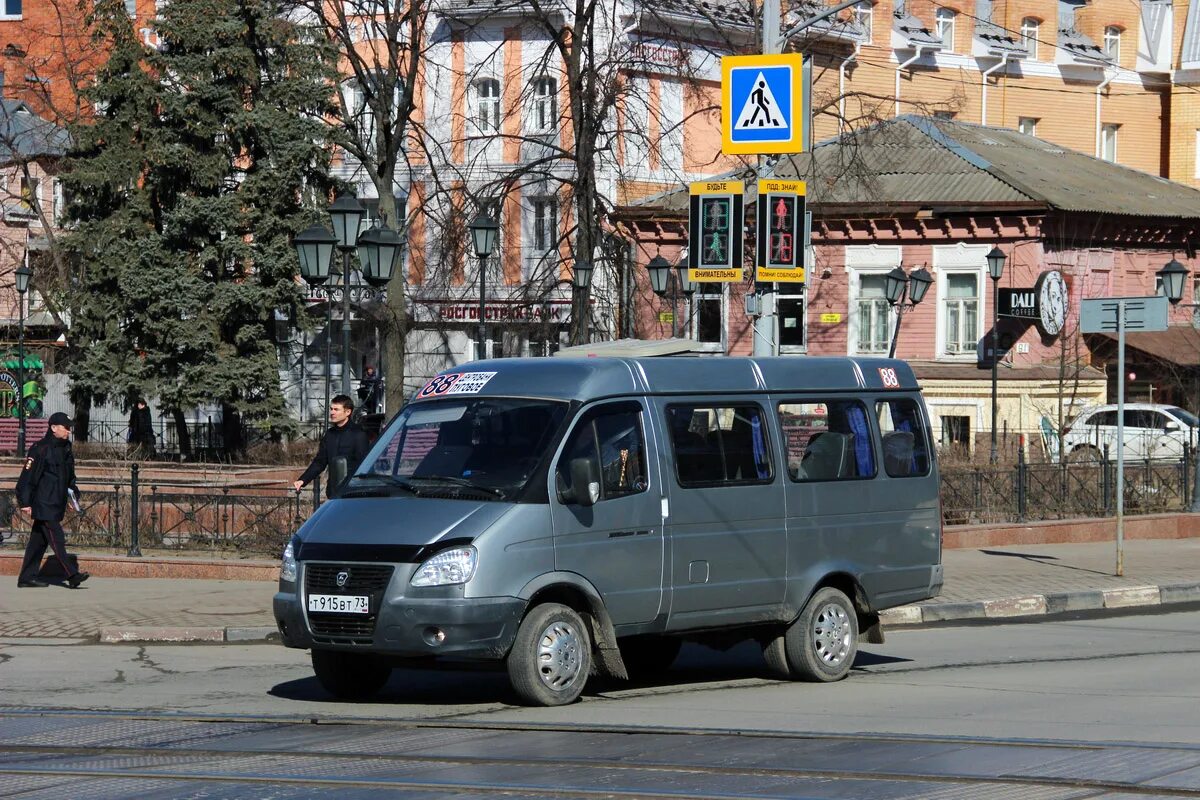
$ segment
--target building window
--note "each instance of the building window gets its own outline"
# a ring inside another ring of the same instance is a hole
[[[1105,124],[1102,126],[1101,139],[1101,159],[1115,163],[1117,159],[1117,137],[1119,126],[1118,124]]]
[[[935,119],[952,120],[955,118],[957,112],[946,110],[935,110],[933,114]]]
[[[938,37],[942,40],[944,48],[946,52],[954,52],[955,47],[954,43],[956,11],[943,7],[938,9],[936,13],[936,27]]]
[[[1035,136],[1038,119],[1030,117],[1019,117],[1018,129],[1020,133],[1031,136]]]
[[[779,329],[779,345],[791,347],[802,347],[806,345],[805,334],[805,315],[804,284],[796,283],[779,283],[777,290],[777,314]]]
[[[124,0],[124,5],[127,13],[130,18],[136,18],[137,10],[137,0]]]
[[[53,222],[56,227],[62,224],[65,214],[65,200],[64,187],[62,181],[58,179],[54,179],[52,183],[53,203]]]
[[[1195,139],[1196,146],[1195,155],[1195,177],[1200,179],[1200,129],[1197,129]]]
[[[476,98],[476,107],[474,117],[476,128],[481,133],[495,133],[499,131],[500,125],[500,82],[492,77],[475,81],[474,86]]]
[[[552,197],[539,197],[529,199],[523,236],[524,250],[523,280],[527,282],[535,280],[540,281],[552,278],[556,275],[559,261],[557,252],[559,240],[559,208],[557,199]]]
[[[1114,26],[1107,26],[1104,31],[1103,47],[1105,55],[1115,63],[1119,63],[1120,58],[1121,40],[1121,29]]]
[[[40,205],[40,181],[36,178],[22,176],[20,180],[20,204],[23,211],[35,214]]]
[[[869,0],[866,2],[862,2],[851,8],[852,18],[862,29],[863,36],[861,44],[871,44],[873,41],[873,5]]]
[[[858,297],[855,310],[858,326],[856,352],[860,354],[875,353],[886,353],[889,348],[893,316],[885,295],[885,285],[886,279],[884,274],[861,274],[858,279]]]
[[[699,283],[694,298],[694,307],[693,314],[695,337],[698,342],[720,344],[723,340],[723,283]]]
[[[20,18],[22,15],[22,0],[4,0],[3,10],[4,8],[3,18]]]
[[[1038,20],[1033,18],[1023,18],[1021,26],[1021,33],[1022,45],[1028,53],[1031,60],[1036,60],[1038,56],[1038,38],[1040,30],[1040,24]]]
[[[534,132],[543,133],[553,132],[557,125],[557,80],[551,77],[543,76],[535,79],[533,84],[534,98],[532,127]]]
[[[540,253],[545,253],[554,249],[557,245],[558,231],[558,203],[555,198],[536,199],[532,202],[534,222],[533,231],[534,248]]]
[[[966,416],[941,416],[941,435],[939,443],[941,447],[952,447],[957,446],[970,448],[970,418]]]
[[[946,353],[953,355],[974,353],[980,334],[978,273],[973,272],[968,273],[949,273],[946,277],[946,296],[943,310],[946,335]]]

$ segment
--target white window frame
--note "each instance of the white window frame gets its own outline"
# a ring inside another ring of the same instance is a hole
[[[498,78],[490,76],[476,78],[471,85],[472,89],[471,118],[476,135],[486,136],[499,134],[501,126],[502,98],[502,85]]]
[[[1040,21],[1035,18],[1027,17],[1022,20],[1020,32],[1021,33],[1022,45],[1028,53],[1030,60],[1037,60],[1040,31]]]
[[[1104,123],[1101,129],[1101,145],[1100,158],[1115,164],[1119,156],[1118,145],[1118,135],[1121,124],[1111,123]]]
[[[1117,65],[1120,61],[1122,30],[1116,26],[1106,26],[1104,30],[1103,39],[1103,49],[1105,54]]]
[[[785,291],[783,287],[789,285],[782,283],[778,285],[780,292],[776,294],[776,318],[778,329],[776,333],[776,340],[780,342],[779,347],[781,354],[807,353],[809,345],[807,326],[809,311],[806,292]],[[802,311],[800,321],[803,343],[799,345],[792,344],[782,345],[782,335],[783,317],[780,311],[780,303],[785,300],[800,300]]]
[[[7,0],[0,0],[0,20],[19,20],[23,19],[23,10],[25,0],[22,0],[21,11],[15,14],[11,14],[7,12]]]
[[[543,134],[553,133],[558,123],[558,79],[551,75],[543,74],[534,77],[532,81],[533,104],[530,125],[532,133]]]
[[[544,280],[548,277],[555,277],[545,272],[544,265],[548,262],[558,263],[559,230],[561,206],[558,198],[552,195],[539,194],[526,197],[523,207],[522,238],[522,281],[528,282],[536,278]],[[547,220],[546,211],[551,212]],[[550,227],[546,229],[547,222]]]
[[[31,214],[36,215],[41,207],[41,176],[30,176],[20,175],[18,183],[18,203]],[[29,185],[28,200],[26,190]]]
[[[883,275],[902,264],[902,248],[897,246],[865,245],[867,246],[846,246],[845,251],[845,267],[848,277],[848,298],[847,353],[867,355],[858,351],[858,343],[861,330],[861,322],[858,311],[861,290],[860,279],[862,275]],[[889,346],[895,323],[894,313],[890,319],[887,335]]]
[[[52,188],[53,204],[52,221],[55,227],[60,227],[62,223],[65,212],[65,195],[62,180],[58,178],[52,178]]]
[[[865,35],[860,44],[869,45],[873,43],[873,22],[874,10],[873,3],[869,0],[865,0],[855,6],[851,7],[852,18],[864,29]]]
[[[687,324],[687,334],[698,343],[701,351],[725,353],[727,348],[728,330],[729,283],[698,283],[696,292],[690,300],[681,294],[678,305],[679,314]],[[720,342],[700,342],[698,338],[699,302],[710,302],[718,299],[720,306]],[[670,293],[668,293],[664,308],[671,308]],[[711,290],[716,286],[716,294],[701,294],[705,289]]]
[[[1194,166],[1194,176],[1198,179],[1200,179],[1200,128],[1196,129],[1195,137]]]
[[[944,48],[943,52],[956,53],[954,40],[955,34],[957,12],[949,8],[939,7],[935,15],[935,20],[937,35],[942,40]]]
[[[986,254],[991,248],[987,245],[970,245],[959,243],[954,245],[934,246],[933,253],[937,305],[936,324],[936,351],[938,359],[975,362],[981,357],[977,347],[985,327],[985,309],[990,308],[988,304],[989,278],[986,265]],[[978,288],[977,325],[976,335],[977,351],[949,352],[947,348],[948,330],[946,309],[948,300],[948,275],[965,273],[974,274]]]
[[[1040,118],[1026,117],[1019,117],[1018,124],[1018,131],[1023,134],[1031,136],[1036,136],[1036,130],[1037,124]]]

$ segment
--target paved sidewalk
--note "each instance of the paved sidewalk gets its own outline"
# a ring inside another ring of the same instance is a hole
[[[1200,539],[1130,540],[1125,545],[1125,576],[1114,577],[1115,547],[1113,543],[1030,545],[944,551],[946,580],[943,595],[924,603],[885,612],[885,627],[949,620],[1037,615],[1072,610],[1200,602]],[[266,581],[93,578],[74,591],[57,586],[41,589],[17,589],[14,576],[4,576],[0,581],[0,637],[49,637],[96,641],[251,641],[275,638],[271,604],[276,584]]]

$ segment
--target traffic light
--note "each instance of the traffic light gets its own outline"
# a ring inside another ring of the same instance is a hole
[[[688,268],[704,270],[741,270],[743,261],[744,185],[739,181],[722,181],[718,182],[698,182],[692,185],[689,226]]]
[[[804,257],[806,244],[803,240],[805,209],[805,183],[797,181],[761,181],[757,204],[757,236],[756,265],[758,269],[758,280],[804,282]]]

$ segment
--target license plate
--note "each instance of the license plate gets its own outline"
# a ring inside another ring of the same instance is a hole
[[[318,595],[308,595],[308,612],[339,613],[358,613],[365,614],[369,613],[369,598],[365,596]]]

